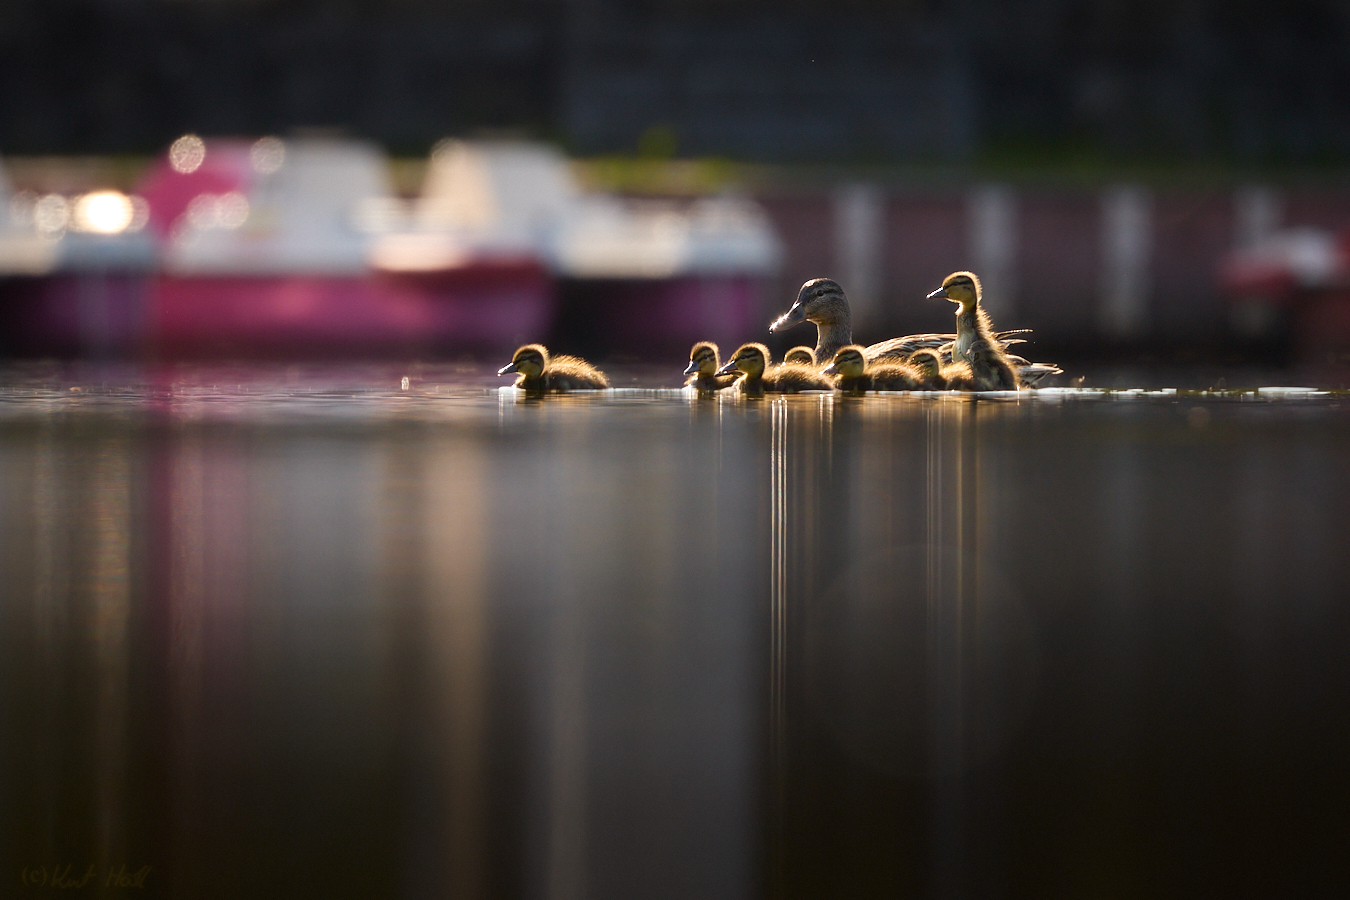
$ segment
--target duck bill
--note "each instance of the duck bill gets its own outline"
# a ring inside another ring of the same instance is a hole
[[[518,370],[516,363],[513,362],[501,368],[497,373],[499,376],[517,372]]]
[[[695,373],[698,369],[698,363],[691,361],[689,365],[686,368],[683,373],[685,375],[691,375]]]
[[[805,313],[804,308],[799,304],[795,304],[789,310],[773,322],[769,327],[770,333],[784,330],[802,322],[805,318]]]
[[[934,299],[950,299],[947,294],[945,287],[941,287],[927,295],[927,299],[931,300]]]
[[[714,375],[726,375],[735,373],[738,371],[733,360],[716,371]]]

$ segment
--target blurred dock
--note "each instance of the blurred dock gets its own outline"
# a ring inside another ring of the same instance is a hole
[[[1325,361],[1350,352],[1350,271],[1342,232],[1350,223],[1350,188],[1317,184],[1156,185],[1124,181],[1096,184],[979,179],[900,170],[834,170],[723,166],[723,178],[671,180],[636,186],[614,176],[613,161],[572,161],[547,144],[514,141],[444,141],[433,150],[412,186],[395,187],[391,162],[374,143],[328,137],[213,139],[188,135],[136,170],[83,160],[16,160],[0,172],[0,309],[4,352],[13,355],[126,356],[445,356],[495,352],[528,340],[548,340],[598,356],[675,351],[702,337],[725,343],[766,338],[764,325],[808,278],[829,274],[848,290],[860,338],[948,328],[951,310],[922,298],[950,271],[969,267],[983,276],[986,306],[999,323],[1033,329],[1038,347],[1072,357],[1163,347],[1181,351],[1234,349]],[[688,173],[698,162],[647,160],[642,167]],[[779,351],[805,334],[770,341]]]

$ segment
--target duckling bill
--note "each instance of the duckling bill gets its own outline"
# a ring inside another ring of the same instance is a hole
[[[605,374],[585,361],[575,357],[563,355],[551,356],[542,344],[524,345],[516,351],[511,362],[498,371],[498,376],[518,372],[516,387],[535,393],[563,392],[582,390],[597,390],[611,387]]]

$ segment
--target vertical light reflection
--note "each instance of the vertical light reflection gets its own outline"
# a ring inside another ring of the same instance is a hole
[[[445,835],[445,893],[454,898],[485,897],[483,836],[486,827],[485,764],[486,617],[484,560],[487,547],[484,538],[487,511],[483,491],[487,473],[479,444],[466,441],[434,446],[423,482],[428,493],[425,510],[426,554],[426,645],[434,688],[429,694],[430,708],[419,713],[430,717],[444,751],[447,820]]]
[[[942,484],[943,464],[943,439],[942,418],[947,404],[930,404],[925,407],[926,492],[925,519],[926,541],[926,592],[930,622],[935,617],[937,598],[941,596],[943,584],[941,567],[943,518]]]
[[[974,557],[973,538],[977,522],[974,402],[940,403],[929,411],[927,475],[928,489],[928,645],[932,808],[934,819],[934,882],[938,895],[958,896],[962,889],[964,813],[964,652],[966,622],[974,608],[973,599],[967,595],[975,580],[971,575]]]
[[[781,884],[784,862],[782,855],[786,817],[786,653],[786,562],[787,522],[786,481],[787,477],[786,444],[788,414],[787,401],[781,397],[770,401],[771,446],[770,461],[770,728],[769,767],[772,790],[771,821],[774,832],[771,845],[781,849],[772,863],[776,871],[774,881]]]
[[[124,849],[113,842],[124,823],[125,775],[127,760],[128,671],[127,626],[129,611],[130,492],[127,448],[119,442],[108,442],[95,455],[90,503],[91,545],[89,584],[98,686],[95,740],[95,786],[97,818],[97,859],[109,859]]]
[[[67,631],[70,564],[67,539],[66,495],[57,449],[49,431],[43,428],[37,439],[34,456],[34,594],[33,625],[35,636],[36,697],[34,705],[40,716],[35,751],[29,757],[36,771],[33,792],[46,801],[36,804],[43,821],[37,824],[40,835],[38,850],[52,855],[57,849],[59,803],[53,801],[62,794],[62,780],[59,767],[61,734],[60,707],[66,687],[63,638]]]
[[[580,900],[587,895],[587,860],[589,820],[588,800],[591,788],[588,771],[590,712],[586,690],[588,646],[586,614],[588,598],[603,596],[605,589],[589,570],[592,560],[605,558],[607,532],[594,521],[595,532],[583,528],[569,534],[565,544],[554,547],[547,564],[558,578],[546,695],[548,744],[547,766],[546,896],[551,900]],[[592,471],[584,467],[587,439],[585,422],[568,422],[572,429],[563,433],[558,456],[568,461],[560,466],[557,493],[550,498],[565,510],[585,508],[587,499],[608,495],[611,514],[623,504],[612,492],[615,486],[598,481]]]
[[[174,870],[171,874],[176,889],[189,891],[199,886],[194,870],[202,840],[201,754],[204,747],[202,712],[203,665],[207,572],[205,545],[204,461],[200,438],[184,438],[170,458],[169,489],[170,640],[169,655],[174,727],[173,792],[173,814]]]

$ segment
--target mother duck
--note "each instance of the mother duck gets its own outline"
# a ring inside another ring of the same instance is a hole
[[[770,332],[782,331],[808,320],[817,326],[818,338],[814,356],[817,361],[831,361],[839,349],[853,344],[849,303],[843,290],[834,280],[827,278],[815,278],[803,284],[792,307],[770,325]],[[903,361],[916,350],[931,347],[938,347],[953,340],[955,335],[921,334],[892,339],[868,346],[863,349],[864,357],[871,362],[886,360]]]

